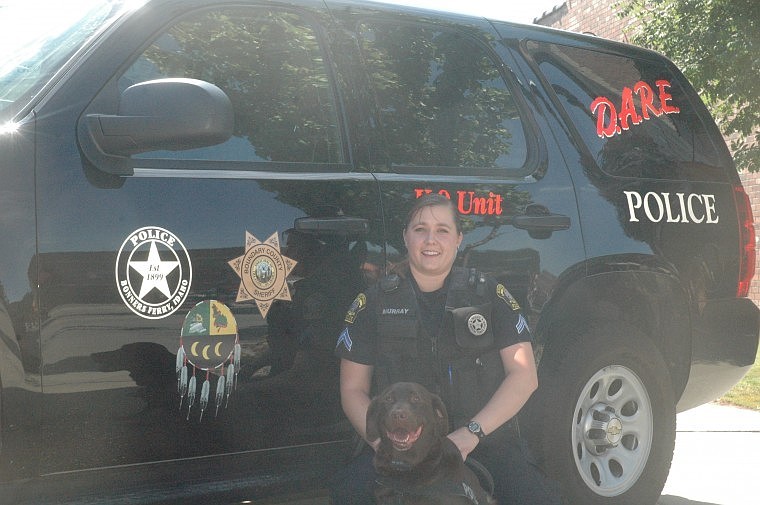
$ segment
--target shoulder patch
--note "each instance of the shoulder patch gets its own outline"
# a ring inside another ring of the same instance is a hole
[[[496,287],[496,292],[497,296],[501,299],[514,311],[519,311],[520,307],[517,301],[512,296],[508,291],[503,284],[499,283]]]
[[[355,320],[357,314],[365,308],[367,303],[366,300],[366,296],[364,293],[360,293],[354,300],[346,314],[345,318],[345,322],[349,324],[353,324]]]

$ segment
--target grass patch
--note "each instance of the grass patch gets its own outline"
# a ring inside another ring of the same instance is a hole
[[[722,397],[717,401],[720,403],[733,405],[758,411],[760,411],[760,347],[754,365],[741,381],[737,384]]]

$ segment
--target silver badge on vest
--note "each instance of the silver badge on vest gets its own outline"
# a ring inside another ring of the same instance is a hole
[[[484,315],[478,313],[474,313],[468,318],[467,322],[467,326],[471,334],[475,336],[482,336],[487,331],[488,325],[487,320]]]
[[[492,328],[490,328],[491,310],[492,310],[491,303],[485,303],[477,306],[471,306],[461,307],[453,309],[449,308],[446,309],[447,313],[453,318],[453,324],[455,340],[457,345],[460,349],[476,351],[488,349],[494,344],[494,337]]]

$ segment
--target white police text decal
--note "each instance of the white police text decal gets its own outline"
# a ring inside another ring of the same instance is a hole
[[[672,223],[717,224],[719,220],[719,216],[715,208],[715,196],[711,194],[688,193],[649,192],[643,193],[635,191],[624,191],[629,217],[629,222],[637,222],[643,220],[655,223],[665,222]]]

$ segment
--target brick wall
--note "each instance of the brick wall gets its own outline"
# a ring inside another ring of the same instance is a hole
[[[583,33],[588,33],[605,38],[625,42],[629,42],[626,32],[635,29],[636,23],[632,20],[619,18],[613,6],[617,0],[568,0],[557,4],[552,11],[535,20],[536,24]],[[760,173],[752,173],[740,172],[740,177],[746,191],[749,195],[753,208],[755,226],[760,238]],[[750,291],[750,298],[760,307],[760,254],[756,263],[756,273]]]
[[[619,17],[612,6],[616,0],[568,0],[559,4],[550,12],[536,20],[536,24],[558,28],[581,33],[587,33],[609,39],[628,42],[625,30],[631,25],[635,24],[634,20]]]

